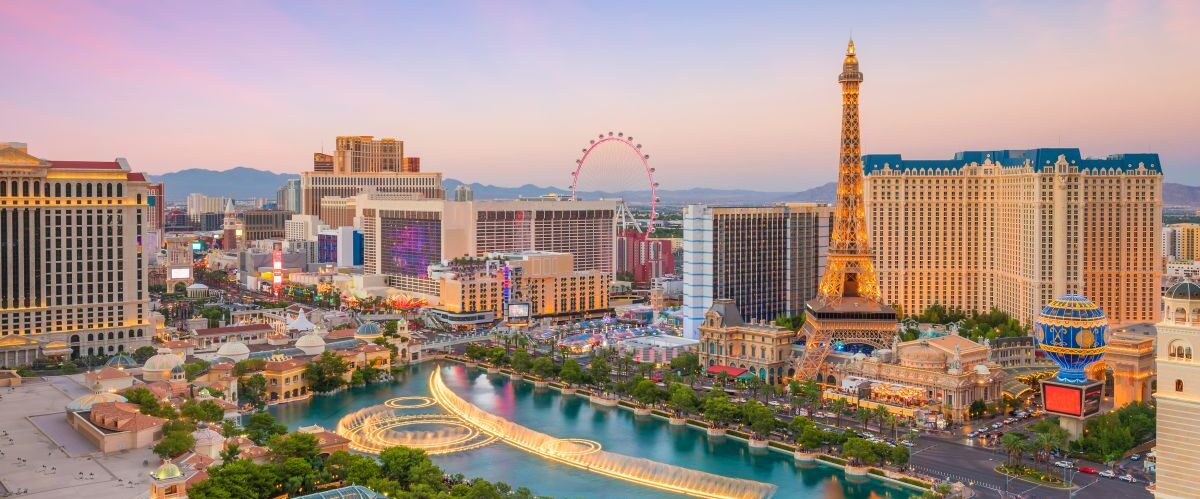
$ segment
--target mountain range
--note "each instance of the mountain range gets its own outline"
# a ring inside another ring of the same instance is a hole
[[[183,202],[189,193],[200,193],[213,196],[228,196],[239,199],[266,198],[273,201],[277,190],[289,179],[299,178],[298,174],[278,173],[245,167],[237,167],[229,170],[221,171],[194,168],[155,176],[151,180],[164,183],[167,202]],[[679,205],[693,203],[728,204],[761,204],[781,202],[834,202],[836,195],[836,182],[829,182],[812,188],[793,192],[705,188],[661,189],[657,192],[663,205]],[[514,199],[520,197],[534,197],[548,194],[569,195],[568,189],[527,184],[515,187],[506,187],[475,183],[468,183],[476,199]],[[1200,187],[1166,182],[1163,186],[1164,205],[1200,207]],[[584,198],[619,197],[630,199],[649,199],[648,191],[605,192],[590,191],[580,193]],[[442,181],[448,193],[464,183],[458,180],[449,178]]]

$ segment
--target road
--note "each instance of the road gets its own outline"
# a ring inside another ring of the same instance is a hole
[[[1002,451],[967,445],[965,438],[957,441],[945,438],[924,436],[919,438],[911,453],[910,464],[923,473],[942,478],[972,484],[982,497],[1003,497],[1006,480],[1004,476],[994,471],[995,467],[1005,462],[1006,457]],[[1152,495],[1145,490],[1146,483],[1131,484],[1114,479],[1107,479],[1080,473],[1075,475],[1074,480],[1078,485],[1085,486],[1074,496],[1081,499],[1138,498],[1150,499]],[[1025,497],[1065,498],[1069,497],[1068,491],[1041,486],[1013,478],[1008,484],[1009,494],[1020,494]]]

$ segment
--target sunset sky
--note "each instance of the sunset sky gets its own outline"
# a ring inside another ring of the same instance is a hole
[[[457,179],[502,185],[565,185],[581,147],[598,132],[625,131],[644,143],[664,188],[733,187],[792,192],[833,180],[837,158],[840,105],[836,80],[847,37],[853,32],[864,75],[862,113],[864,152],[946,159],[957,150],[1073,146],[1092,157],[1124,152],[1160,152],[1167,180],[1200,185],[1200,2],[1188,0],[1153,2],[855,2],[853,9],[830,2],[567,2],[338,2],[2,1],[0,5],[0,141],[29,142],[31,154],[49,159],[96,160],[126,157],[136,169],[155,174],[193,167],[222,170],[239,165],[293,173],[311,167],[311,152],[331,148],[335,135],[374,135],[405,139],[408,154],[422,157],[422,167]]]

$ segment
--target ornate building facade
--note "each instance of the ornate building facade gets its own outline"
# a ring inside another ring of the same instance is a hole
[[[705,315],[705,321],[699,328],[699,360],[703,368],[711,368],[715,366],[726,366],[746,370],[769,384],[781,383],[785,377],[793,377],[792,358],[792,343],[796,337],[796,332],[762,321],[744,322],[735,303],[728,299],[717,299]]]
[[[48,161],[30,155],[25,144],[0,142],[0,337],[19,335],[42,346],[67,344],[73,356],[112,354],[149,345],[153,331],[150,319],[147,273],[148,263],[142,244],[149,217],[147,180],[144,174],[133,172],[124,158],[111,161]]]
[[[1185,281],[1170,288],[1163,297],[1166,308],[1165,318],[1158,324],[1156,367],[1158,372],[1158,389],[1154,395],[1157,405],[1157,463],[1155,496],[1159,498],[1197,498],[1194,476],[1195,470],[1200,469],[1200,429],[1196,420],[1200,410],[1200,316],[1200,285]]]
[[[909,160],[894,154],[864,155],[866,213],[884,302],[899,305],[905,313],[917,313],[934,303],[981,312],[996,307],[1031,325],[1042,304],[1070,292],[1085,294],[1107,313],[1113,324],[1156,321],[1160,302],[1162,172],[1158,154],[1120,154],[1101,159],[1083,158],[1077,148],[959,152],[950,160]]]

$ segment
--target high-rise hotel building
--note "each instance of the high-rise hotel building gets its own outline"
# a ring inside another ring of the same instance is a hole
[[[336,138],[336,149],[333,155],[314,153],[314,171],[300,173],[301,209],[302,214],[317,215],[325,223],[335,227],[335,222],[344,224],[347,220],[332,211],[338,206],[321,202],[326,197],[346,198],[355,196],[365,188],[374,188],[380,192],[408,194],[412,199],[443,199],[445,195],[440,173],[424,173],[420,171],[420,159],[415,157],[404,157],[404,141],[387,138],[376,139],[371,136],[341,136]]]
[[[84,355],[111,354],[149,345],[151,340],[146,275],[147,262],[142,250],[143,236],[149,222],[148,183],[144,174],[132,172],[125,160],[103,161],[50,161],[31,156],[24,143],[0,144],[0,351],[0,362],[10,366],[27,364],[50,351]]]
[[[685,208],[683,240],[684,337],[697,338],[706,313],[717,298],[732,300],[745,320],[774,321],[777,317],[802,313],[805,302],[816,296],[820,277],[825,267],[832,216],[832,207],[824,204],[789,203],[762,207],[714,207],[693,204]]]
[[[368,191],[356,197],[355,204],[364,239],[364,273],[386,275],[391,286],[436,297],[439,293],[438,282],[429,275],[429,266],[453,258],[482,256],[491,253],[534,251],[568,253],[573,255],[573,271],[596,270],[610,274],[614,272],[614,253],[616,230],[616,201],[574,201],[567,198],[548,198],[484,201],[416,200],[406,194]]]
[[[947,160],[908,160],[893,154],[864,155],[866,215],[884,303],[899,305],[905,314],[916,314],[933,303],[983,312],[995,307],[1030,325],[1043,304],[1070,291],[1088,296],[1116,323],[1155,321],[1160,307],[1162,170],[1158,154],[1120,154],[1101,159],[1083,158],[1077,148],[961,152]]]

